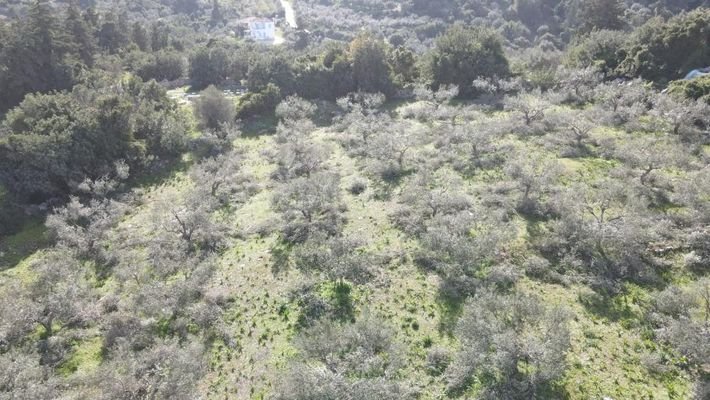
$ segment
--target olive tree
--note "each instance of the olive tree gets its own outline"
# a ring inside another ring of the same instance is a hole
[[[411,154],[415,148],[422,140],[421,133],[417,128],[406,123],[393,121],[376,133],[373,139],[369,143],[367,152],[368,156],[374,160],[369,167],[372,172],[380,176],[383,180],[388,181],[396,180],[409,170],[410,164],[408,163]]]
[[[551,106],[539,90],[530,92],[524,91],[513,96],[506,96],[504,99],[503,104],[506,111],[510,111],[519,115],[523,122],[525,127],[530,128],[534,122],[543,120],[545,113]]]
[[[675,97],[671,94],[658,94],[652,100],[653,107],[649,113],[657,119],[651,129],[656,131],[659,121],[661,127],[666,133],[670,133],[678,137],[685,142],[696,143],[706,143],[708,139],[708,129],[710,126],[710,105],[701,100],[682,100]]]
[[[195,185],[196,197],[200,197],[208,203],[210,198],[216,201],[215,206],[232,206],[242,204],[251,196],[259,190],[258,184],[253,181],[253,177],[243,171],[243,155],[237,150],[233,150],[228,153],[209,158],[202,161],[190,170],[190,177]]]
[[[459,190],[463,183],[458,176],[439,171],[422,170],[409,179],[403,190],[399,200],[400,206],[392,216],[396,225],[408,234],[417,235],[425,231],[427,221],[440,215],[456,214],[467,209],[471,206],[471,202],[466,195]]]
[[[342,140],[344,145],[351,154],[360,156],[365,154],[373,136],[384,129],[392,120],[388,114],[381,112],[381,106],[384,104],[385,96],[381,94],[363,93],[353,93],[336,101],[344,114],[335,119],[335,127],[342,131],[344,136]]]
[[[140,351],[135,351],[123,343],[119,343],[113,347],[96,373],[94,377],[96,384],[102,386],[101,399],[107,400],[133,398],[150,398],[193,399],[198,396],[197,385],[206,370],[202,346],[196,343],[180,343],[176,340],[159,340],[156,344],[147,349]]]
[[[604,82],[600,84],[594,89],[595,105],[599,111],[596,114],[601,122],[607,125],[614,126],[622,126],[626,125],[632,131],[638,123],[637,120],[648,112],[651,104],[652,93],[645,83],[639,79],[627,83],[613,82]]]
[[[316,233],[320,232],[330,235],[335,235],[340,232],[343,219],[341,213],[345,209],[341,199],[340,178],[338,174],[327,172],[318,172],[308,177],[300,177],[283,184],[276,192],[272,199],[272,206],[275,211],[282,215],[283,223],[282,233],[285,240],[294,243],[303,242]]]
[[[80,258],[93,261],[103,266],[109,266],[113,261],[114,255],[107,251],[106,244],[109,231],[127,211],[129,206],[126,202],[106,199],[92,199],[83,201],[77,197],[72,196],[67,204],[48,216],[45,223],[51,236],[56,242],[59,247],[67,249]]]
[[[153,212],[154,216],[153,221],[158,234],[151,244],[157,247],[164,246],[187,255],[194,254],[215,252],[221,249],[229,232],[229,228],[212,213],[215,207],[211,201],[202,197],[200,191],[187,193],[183,198],[178,200],[165,198],[158,202]]]
[[[481,118],[471,122],[455,125],[444,130],[436,140],[434,144],[437,149],[438,157],[446,162],[450,162],[453,168],[462,173],[471,174],[484,169],[489,169],[497,166],[503,162],[510,146],[500,143],[496,139],[502,135],[507,128],[507,124],[499,121]]]
[[[590,155],[592,151],[590,145],[595,144],[591,132],[597,125],[584,111],[563,111],[554,114],[549,117],[549,122],[554,126],[555,130],[552,138],[555,142],[559,142],[564,146],[561,155],[568,157],[582,157]]]
[[[282,122],[295,121],[302,119],[311,119],[315,114],[318,108],[314,104],[304,99],[297,96],[289,96],[280,103],[276,108],[275,114]]]
[[[649,249],[651,243],[661,240],[670,230],[669,221],[654,215],[648,209],[648,204],[634,194],[625,183],[609,179],[605,179],[588,184],[577,184],[570,187],[556,199],[557,217],[548,223],[551,234],[546,236],[541,244],[543,252],[559,259],[562,264],[581,272],[588,280],[593,287],[607,294],[623,293],[624,288],[623,283],[628,281],[641,282],[654,282],[658,280],[658,272],[665,266]]]
[[[21,297],[13,297],[19,307],[15,312],[17,316],[21,316],[27,327],[38,326],[42,327],[44,337],[51,337],[68,327],[77,326],[92,318],[93,309],[90,302],[91,296],[91,290],[85,282],[81,263],[66,250],[56,250],[48,253],[33,262],[29,267],[37,277],[24,287]]]
[[[291,256],[294,266],[305,273],[319,275],[327,280],[341,282],[345,280],[360,283],[368,281],[373,274],[372,270],[374,259],[362,249],[363,243],[355,239],[347,237],[325,237],[321,234],[312,237],[292,250]]]
[[[92,302],[93,293],[87,285],[81,263],[67,250],[53,250],[33,261],[29,267],[34,276],[32,280],[24,284],[8,287],[4,305],[0,309],[1,316],[4,323],[0,324],[0,342],[12,345],[19,344],[28,334],[40,328],[37,343],[41,364],[55,367],[65,360],[71,348],[71,329],[80,328],[97,317],[97,311]]]
[[[211,85],[199,93],[200,97],[194,103],[194,111],[202,127],[206,129],[219,130],[224,126],[234,122],[236,114],[236,107],[233,101],[229,99],[218,89],[215,86]]]
[[[403,108],[400,114],[407,119],[413,117],[422,122],[437,120],[442,120],[453,123],[461,113],[460,108],[451,106],[451,101],[460,93],[457,85],[445,85],[438,88],[438,90],[433,90],[423,85],[419,85],[414,88],[414,95],[418,102]]]
[[[647,313],[648,320],[652,323],[656,339],[664,343],[670,344],[676,351],[686,358],[696,373],[701,370],[703,365],[710,356],[710,346],[708,326],[710,319],[710,279],[702,278],[686,288],[671,285],[653,296],[652,303]],[[697,384],[698,394],[702,392],[708,384],[707,377],[703,377],[701,371]]]
[[[545,158],[544,155],[531,155],[518,151],[514,156],[510,158],[504,168],[506,174],[511,180],[512,186],[508,187],[512,195],[517,193],[519,197],[515,201],[515,207],[519,212],[532,215],[537,214],[547,214],[543,201],[553,192],[557,180],[561,173],[561,168],[558,162]],[[506,190],[505,185],[499,189]]]
[[[440,290],[443,295],[455,299],[461,299],[473,293],[492,266],[502,261],[506,246],[514,236],[514,230],[507,224],[488,215],[484,208],[437,216],[428,221],[426,229],[420,236],[421,249],[415,253],[415,261],[422,267],[437,272],[442,278]]]
[[[306,137],[291,137],[278,145],[276,157],[277,168],[271,176],[278,181],[287,181],[299,177],[308,177],[317,172],[323,169],[329,154],[329,149],[325,146],[310,138]]]
[[[667,193],[673,189],[673,184],[661,170],[689,164],[690,157],[674,137],[657,137],[653,135],[647,135],[633,139],[627,139],[617,146],[615,156],[624,162],[624,164],[638,180],[642,193],[652,199],[663,203],[667,202]]]
[[[676,185],[676,190],[672,193],[674,202],[685,205],[690,212],[690,216],[689,220],[702,225],[707,223],[710,219],[710,202],[707,201],[710,195],[710,168],[706,167],[702,169],[688,173],[687,179],[680,180]]]
[[[62,396],[63,389],[60,377],[53,372],[51,366],[41,364],[39,355],[30,349],[15,349],[0,352],[0,399],[6,400],[15,399],[20,399],[24,400],[58,398]]]
[[[586,104],[591,102],[594,97],[594,89],[602,80],[602,74],[592,67],[582,69],[565,69],[563,68],[558,70],[558,79],[561,83],[559,90],[561,98],[564,102],[575,104]]]
[[[301,333],[295,340],[300,355],[291,363],[276,388],[275,398],[281,400],[332,399],[346,398],[356,400],[373,400],[377,399],[396,400],[415,398],[415,394],[404,381],[399,380],[397,373],[404,365],[400,347],[393,337],[391,329],[382,321],[368,313],[362,316],[355,323],[340,325],[329,322],[322,322]]]
[[[569,313],[559,308],[547,307],[536,297],[520,293],[501,295],[488,290],[482,290],[466,303],[462,316],[456,328],[456,335],[461,344],[460,349],[445,372],[449,393],[458,393],[469,387],[475,379],[483,383],[482,398],[530,399],[549,394],[550,386],[564,374],[566,366],[566,353],[570,347],[570,335],[568,327]]]

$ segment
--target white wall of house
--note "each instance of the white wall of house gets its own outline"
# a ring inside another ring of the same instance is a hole
[[[259,41],[273,41],[275,38],[275,25],[273,21],[269,20],[255,20],[253,21],[249,21],[249,34],[252,39]]]

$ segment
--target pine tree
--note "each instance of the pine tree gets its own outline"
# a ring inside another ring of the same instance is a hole
[[[71,68],[65,64],[65,57],[71,49],[71,42],[67,36],[60,28],[47,1],[35,0],[29,8],[27,17],[16,22],[13,26],[7,43],[0,56],[0,65],[4,65],[5,72],[3,78],[0,82],[0,91],[3,95],[0,101],[0,113],[18,104],[27,93],[67,89],[72,86]]]
[[[151,38],[151,47],[153,51],[157,51],[168,47],[169,39],[169,33],[168,28],[163,22],[159,22],[152,25],[150,34]]]
[[[585,33],[595,30],[600,30],[604,29],[613,30],[620,30],[625,26],[622,18],[624,11],[624,6],[620,0],[583,0],[579,5],[579,9],[577,17],[578,26],[578,30]]]
[[[110,12],[105,15],[105,19],[99,31],[98,36],[99,45],[110,53],[113,54],[117,53],[119,49],[128,43],[128,31],[123,25],[118,17],[113,13]]]
[[[214,26],[221,24],[224,22],[224,17],[218,0],[213,0],[212,4],[211,25]]]
[[[75,0],[70,3],[67,13],[65,24],[66,30],[72,42],[72,50],[85,65],[92,67],[94,60],[94,54],[96,51],[96,44],[90,28],[85,18],[81,14],[78,5]]]
[[[87,8],[84,14],[84,19],[85,21],[92,30],[95,30],[98,25],[99,20],[99,16],[96,11],[96,10],[93,6]]]
[[[138,46],[141,51],[149,51],[151,45],[147,30],[138,22],[134,22],[132,30],[132,41]]]

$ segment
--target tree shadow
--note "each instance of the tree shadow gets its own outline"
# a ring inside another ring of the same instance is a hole
[[[640,299],[632,292],[627,291],[623,293],[614,295],[614,294],[590,290],[590,291],[579,293],[578,298],[579,303],[582,304],[586,311],[595,316],[610,322],[618,322],[625,326],[630,326],[638,324],[644,317],[636,306],[640,305]]]
[[[247,138],[257,138],[262,136],[275,134],[279,119],[273,114],[268,115],[263,115],[258,117],[250,118],[241,121],[241,127],[242,137]]]
[[[283,240],[278,240],[270,249],[272,263],[271,266],[271,271],[274,276],[280,275],[284,273],[290,268],[289,259],[293,246],[289,243]]]
[[[46,234],[46,229],[44,225],[44,219],[40,217],[33,217],[25,222],[19,231],[11,235],[0,237],[0,271],[7,270],[13,268],[38,250],[49,245],[50,241]]]
[[[455,296],[445,292],[440,291],[436,299],[436,304],[440,314],[440,320],[438,326],[438,330],[440,334],[452,337],[454,336],[454,330],[463,311],[464,299],[462,296]]]
[[[148,188],[152,186],[158,186],[176,178],[180,174],[185,173],[193,163],[192,159],[188,157],[179,157],[173,160],[158,162],[153,165],[147,170],[130,177],[126,183],[126,189],[137,188]]]
[[[344,322],[353,320],[355,308],[352,296],[352,289],[351,285],[345,282],[339,281],[334,284],[331,298],[333,309],[333,315],[335,319]]]
[[[384,201],[390,200],[396,189],[399,188],[404,179],[408,176],[413,174],[416,170],[412,169],[408,169],[400,170],[396,168],[389,169],[389,167],[379,174],[379,179],[373,179],[374,198],[377,200]]]

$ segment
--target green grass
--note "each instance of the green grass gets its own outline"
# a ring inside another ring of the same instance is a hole
[[[102,360],[102,347],[103,341],[101,335],[76,342],[73,347],[73,352],[69,358],[58,367],[59,374],[66,377],[78,372],[82,372],[86,373],[95,370],[100,364]]]
[[[230,248],[220,255],[216,273],[209,291],[213,294],[223,294],[229,301],[223,316],[225,330],[233,337],[235,346],[231,347],[219,339],[210,344],[207,374],[200,385],[204,397],[218,399],[230,398],[253,399],[268,397],[284,369],[297,353],[291,341],[298,332],[299,306],[289,299],[289,293],[306,278],[298,271],[286,269],[275,273],[273,248],[278,244],[278,233],[259,234],[260,227],[272,224],[278,217],[271,208],[271,197],[277,184],[269,178],[275,166],[261,154],[264,149],[274,149],[275,117],[245,124],[243,136],[234,142],[243,152],[244,168],[261,186],[261,190],[239,208],[226,210],[222,216],[238,234],[230,240]],[[319,128],[312,137],[333,150],[325,165],[342,176],[341,190],[347,208],[345,233],[364,240],[367,249],[383,257],[372,283],[360,286],[348,285],[349,291],[329,283],[321,285],[319,294],[341,305],[349,318],[370,312],[387,321],[392,328],[406,361],[402,375],[422,391],[422,400],[446,398],[444,377],[427,375],[425,368],[426,355],[431,347],[441,346],[455,351],[457,344],[452,332],[462,308],[461,302],[440,296],[440,277],[417,267],[411,260],[419,245],[393,226],[390,216],[396,208],[400,187],[393,185],[390,197],[380,197],[362,161],[351,157],[341,148],[328,128]],[[642,309],[649,299],[650,288],[627,286],[626,297],[599,298],[580,286],[564,286],[537,282],[524,278],[519,287],[542,298],[547,304],[558,304],[570,309],[574,316],[571,322],[572,348],[568,357],[568,369],[560,385],[564,398],[575,399],[681,399],[690,397],[690,377],[679,367],[671,364],[665,373],[650,372],[640,360],[656,346],[645,338]],[[149,238],[153,235],[155,204],[180,199],[192,185],[187,175],[194,160],[186,157],[161,173],[135,182],[144,189],[143,202],[115,227],[110,236],[120,238],[122,232]],[[10,268],[0,275],[2,279],[32,279],[27,268],[37,251],[48,244],[41,221],[33,221],[17,234],[0,241],[0,270]],[[564,169],[566,182],[597,180],[617,166],[615,162],[593,157],[565,159],[535,141],[506,136],[499,143],[511,144],[520,150],[559,160]],[[91,371],[101,364],[101,336],[93,336],[76,342],[67,361],[58,368],[65,377]],[[531,244],[545,229],[542,221],[515,216],[511,223],[518,231],[509,251],[516,262],[529,252]],[[474,197],[490,184],[498,182],[504,175],[502,169],[478,170],[465,180],[462,190]],[[368,188],[356,197],[346,190],[356,179],[368,179]],[[412,152],[414,162],[425,162],[432,149],[419,148]],[[118,283],[109,279],[100,290],[107,290]],[[466,395],[472,395],[479,389],[474,385]]]
[[[623,300],[617,298],[608,300],[611,311],[600,312],[593,307],[586,307],[580,301],[580,293],[585,293],[589,290],[579,287],[565,287],[528,281],[523,287],[539,296],[549,304],[558,304],[568,308],[574,313],[574,319],[570,325],[572,336],[572,348],[568,356],[568,369],[562,382],[569,399],[601,398],[606,397],[618,399],[684,399],[690,397],[690,380],[686,373],[677,367],[671,366],[669,372],[661,375],[652,373],[640,362],[640,358],[654,345],[643,338],[638,329],[630,329],[629,325],[637,325],[640,317],[638,306],[634,301],[642,301],[646,294],[642,293],[640,288],[631,288],[629,309],[623,304]]]

